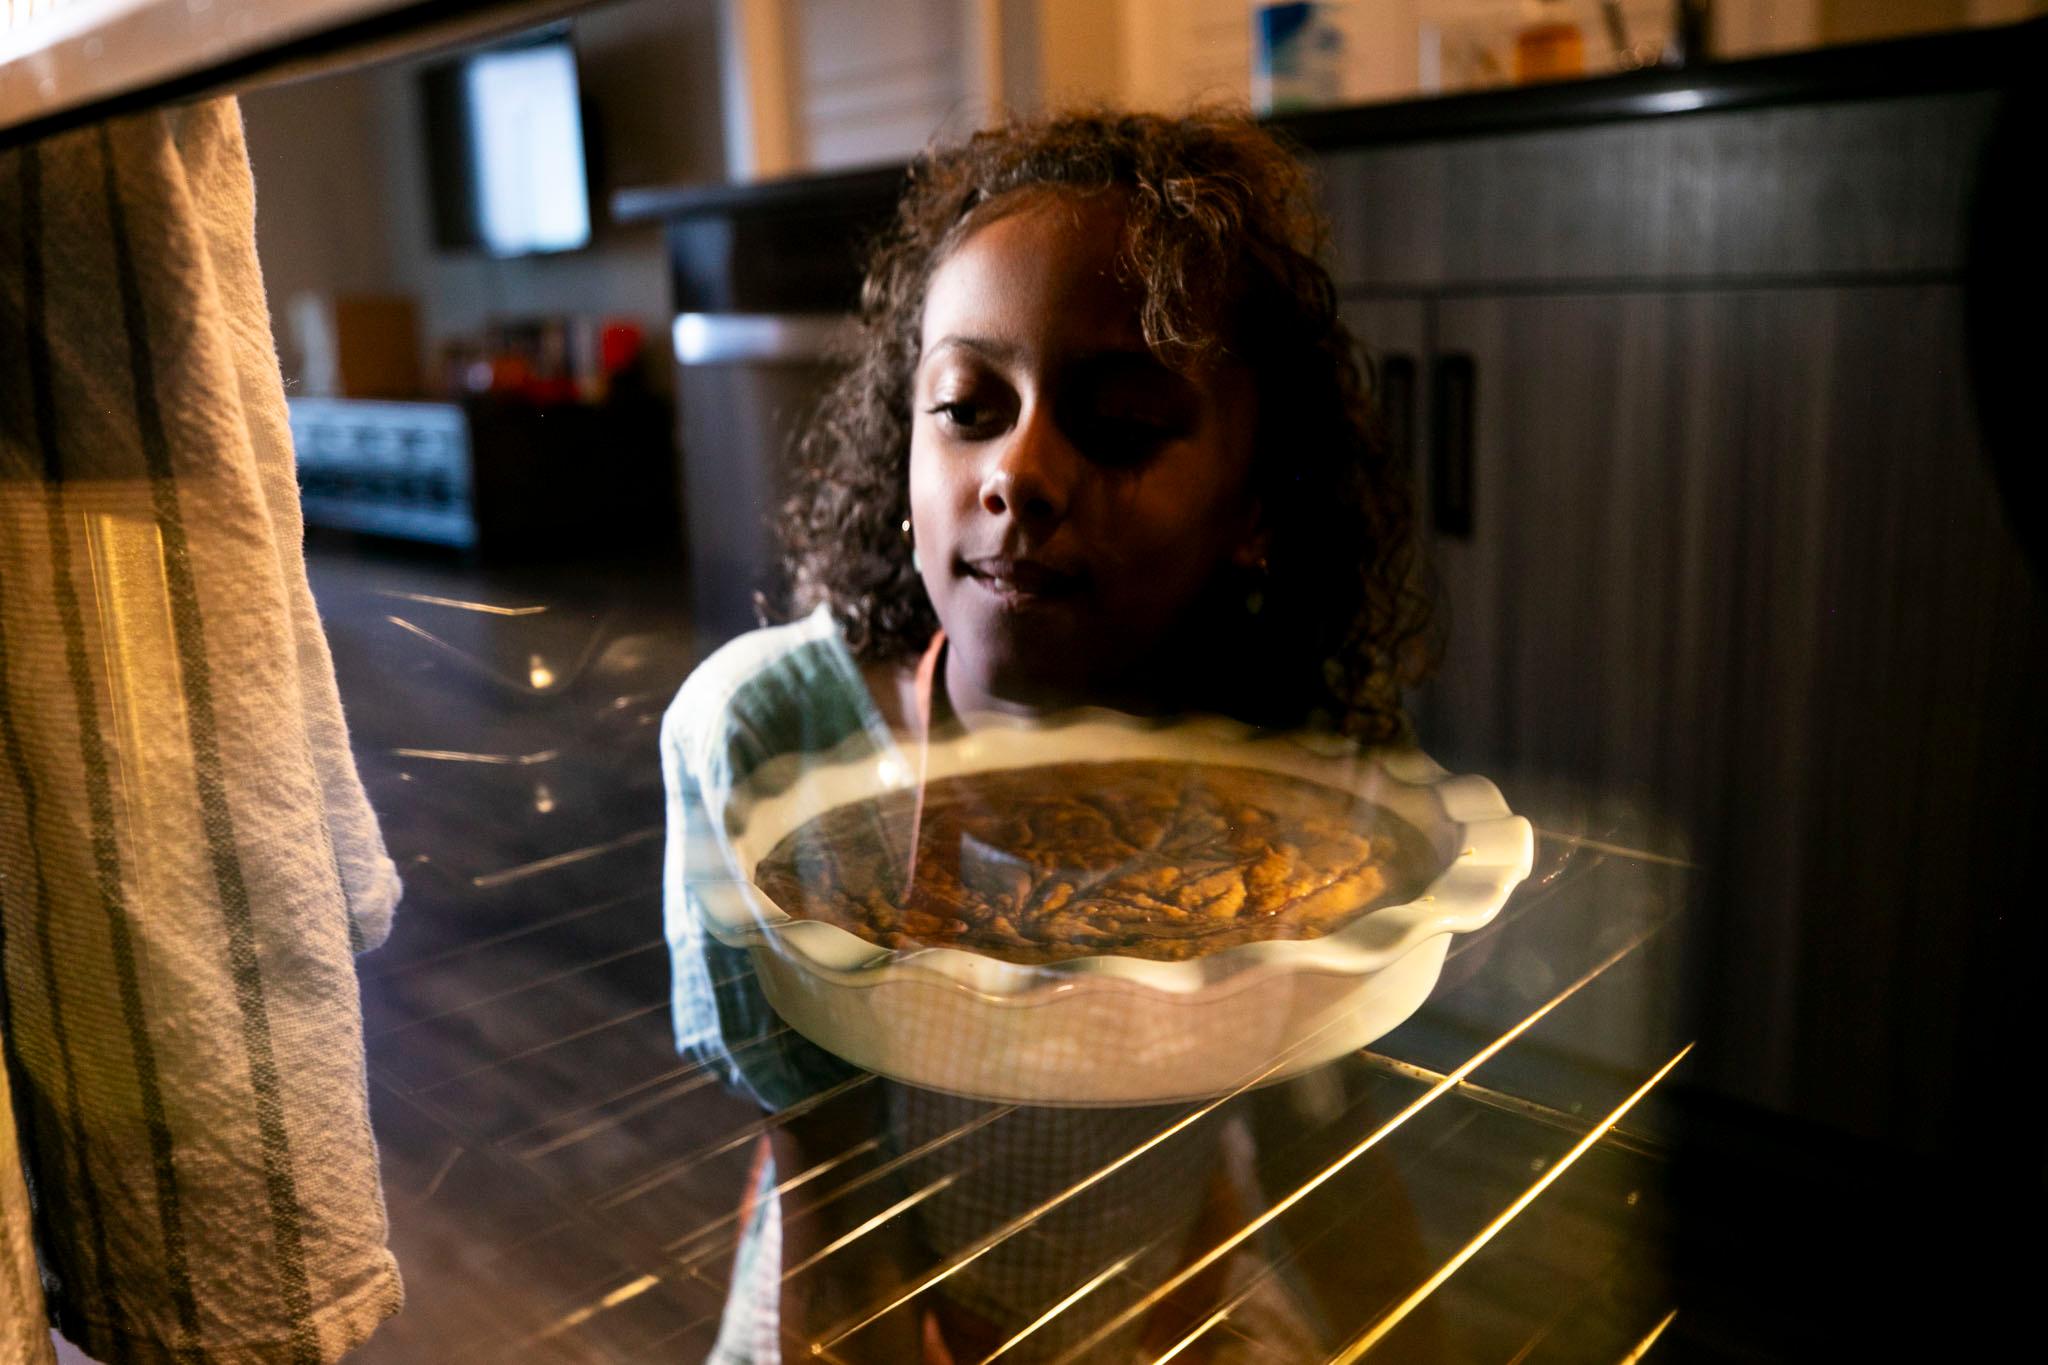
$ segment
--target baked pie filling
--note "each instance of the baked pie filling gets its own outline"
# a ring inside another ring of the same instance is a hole
[[[871,942],[891,948],[956,947],[1029,964],[1104,953],[1176,961],[1252,940],[1317,938],[1372,907],[1411,899],[1429,879],[1431,852],[1422,833],[1363,796],[1305,779],[1261,769],[1156,760],[1074,762],[966,774],[932,781],[926,789],[912,886],[905,888],[915,792],[903,790],[836,808],[800,826],[778,843],[756,870],[755,883],[788,914],[836,924]]]

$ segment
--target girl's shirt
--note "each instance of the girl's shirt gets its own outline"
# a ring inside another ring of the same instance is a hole
[[[706,931],[692,882],[735,875],[717,834],[730,796],[765,762],[780,755],[838,750],[850,760],[869,744],[878,752],[893,748],[895,742],[829,612],[823,607],[800,621],[750,632],[719,649],[691,674],[666,712],[662,727],[661,754],[667,803],[664,914],[672,962],[672,1010],[677,1048],[771,1110],[778,1110],[860,1073],[782,1024],[759,988],[745,950],[720,943]]]
[[[833,752],[835,760],[894,752],[898,744],[831,616],[823,607],[801,621],[748,633],[718,650],[689,677],[663,718],[661,750],[667,798],[664,914],[673,970],[672,1010],[678,1049],[775,1111],[862,1074],[781,1023],[758,985],[746,951],[723,944],[706,932],[694,885],[736,875],[719,834],[730,798],[764,764],[784,754]],[[893,1151],[934,1150],[929,1171],[951,1177],[943,1191],[921,1203],[911,1217],[917,1240],[933,1263],[965,1250],[986,1233],[1034,1209],[1029,1227],[947,1279],[947,1296],[991,1322],[1013,1326],[1032,1321],[1089,1275],[1121,1262],[1129,1292],[1164,1279],[1178,1260],[1220,1164],[1219,1127],[1213,1122],[1180,1131],[1104,1179],[1098,1173],[1174,1124],[1182,1109],[1064,1110],[1000,1107],[885,1083],[876,1116]],[[758,1173],[753,1217],[742,1231],[718,1361],[775,1361],[780,1218],[772,1161]],[[1025,1362],[1067,1350],[1124,1305],[1128,1295],[1107,1289],[1060,1315],[1015,1356]],[[1106,1360],[1132,1344],[1136,1323],[1104,1348]],[[1060,1192],[1090,1180],[1085,1198],[1063,1199]]]

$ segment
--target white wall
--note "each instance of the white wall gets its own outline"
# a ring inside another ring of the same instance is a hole
[[[258,243],[274,323],[283,337],[283,304],[299,292],[383,292],[393,287],[394,267],[386,226],[390,188],[381,150],[381,121],[374,82],[362,75],[347,75],[244,96],[242,103],[255,184]],[[288,380],[298,372],[296,353],[286,363]]]
[[[633,0],[579,15],[573,26],[583,84],[600,142],[593,183],[596,230],[591,248],[558,256],[495,261],[476,251],[442,252],[433,247],[417,62],[403,62],[249,94],[242,102],[257,190],[258,245],[288,383],[302,366],[285,317],[285,303],[298,291],[409,293],[421,311],[423,354],[430,359],[441,339],[476,333],[491,317],[563,313],[633,316],[660,345],[671,304],[660,228],[607,226],[605,206],[614,187],[719,180],[724,174],[717,44],[717,0]]]
[[[841,168],[900,158],[922,148],[937,132],[971,132],[981,112],[968,87],[974,55],[969,44],[969,25],[958,0],[795,0],[796,103],[802,163],[814,169]]]

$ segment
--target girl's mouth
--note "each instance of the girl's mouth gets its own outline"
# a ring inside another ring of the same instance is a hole
[[[1086,586],[1086,574],[1054,568],[1038,561],[1000,556],[961,561],[962,572],[1001,602],[1016,605],[1032,605],[1052,602],[1074,597]]]

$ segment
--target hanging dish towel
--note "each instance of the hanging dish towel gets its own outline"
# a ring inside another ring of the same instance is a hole
[[[350,757],[329,655],[308,587],[286,410],[254,248],[252,190],[238,106],[227,99],[127,118],[0,153],[0,967],[0,1019],[14,1119],[0,1163],[0,1360],[47,1360],[49,1324],[33,1302],[28,1209],[50,1320],[105,1362],[330,1362],[401,1305],[369,1122],[354,955],[386,935],[399,887]]]

